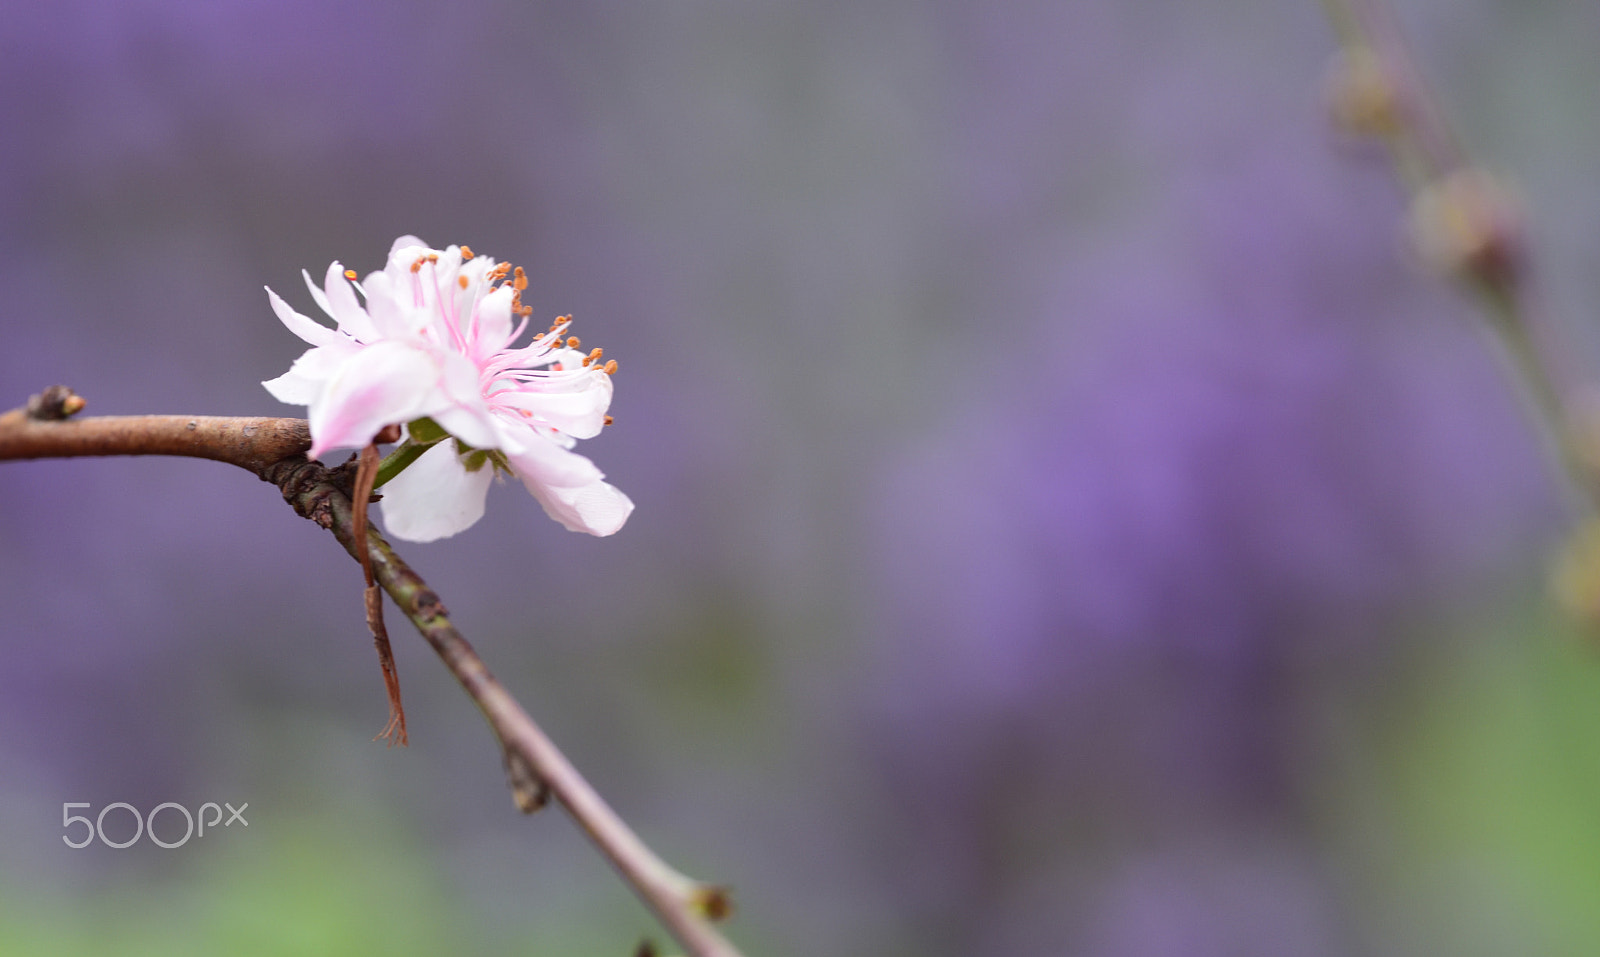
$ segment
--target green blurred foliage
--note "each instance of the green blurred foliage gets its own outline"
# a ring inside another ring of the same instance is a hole
[[[123,955],[278,957],[383,954],[390,956],[485,953],[560,954],[625,952],[635,938],[631,928],[617,926],[615,901],[539,914],[538,924],[512,929],[473,920],[471,907],[441,881],[442,868],[399,828],[384,826],[349,827],[345,822],[360,818],[359,808],[348,808],[349,814],[305,819],[272,828],[258,819],[259,834],[233,836],[228,850],[175,881],[140,881],[47,895],[14,885],[0,894],[0,957],[67,957],[113,953]]]
[[[1600,826],[1600,655],[1594,642],[1567,622],[1539,588],[1531,588],[1519,598],[1476,610],[1475,620],[1449,621],[1420,655],[1402,664],[1392,691],[1356,720],[1359,729],[1345,744],[1353,760],[1324,772],[1326,800],[1348,868],[1353,899],[1370,917],[1383,953],[1446,953],[1457,955],[1600,953]]]

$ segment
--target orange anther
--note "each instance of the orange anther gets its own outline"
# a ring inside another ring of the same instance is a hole
[[[458,284],[460,288],[464,290],[468,288],[469,284],[469,279],[463,275],[458,277]]]
[[[582,344],[578,337],[568,337],[566,344],[568,348],[576,349]]]
[[[615,374],[618,367],[617,361],[613,359],[608,361],[604,367],[604,371],[609,375]]]
[[[459,246],[461,255],[463,261],[469,261],[476,255],[467,245]]]
[[[348,269],[343,272],[343,277],[350,281],[354,281],[358,278],[358,274],[353,269]]]
[[[604,416],[603,425],[609,426],[613,424],[614,420],[611,415]]]

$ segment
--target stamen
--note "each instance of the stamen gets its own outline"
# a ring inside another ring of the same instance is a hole
[[[353,282],[358,279],[358,275],[354,269],[346,269],[343,273],[344,278]]]
[[[569,349],[577,349],[581,344],[579,337],[569,337],[566,344]]]
[[[508,344],[519,338],[526,327],[527,323],[527,319],[525,315],[506,341]]]
[[[525,291],[528,285],[528,280],[523,267],[515,267],[513,285],[518,292]]]
[[[615,419],[610,415],[604,415],[603,425],[609,426],[613,424]]]
[[[469,261],[475,257],[475,253],[467,246],[463,245],[459,247],[463,262]]]
[[[458,284],[461,289],[466,290],[469,285],[469,279],[464,275],[458,276]]]
[[[613,359],[608,361],[604,367],[604,371],[609,375],[612,375],[616,373],[618,366],[617,361]]]

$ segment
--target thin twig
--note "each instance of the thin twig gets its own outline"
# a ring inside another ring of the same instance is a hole
[[[397,670],[383,618],[381,594],[376,583],[367,543],[368,535],[368,510],[380,459],[375,443],[370,443],[361,450],[353,495],[354,511],[352,529],[355,551],[362,569],[365,583],[364,595],[365,617],[377,651],[389,706],[389,719],[377,737],[404,746],[409,742]]]
[[[1554,468],[1579,506],[1591,516],[1600,514],[1600,481],[1578,449],[1573,415],[1554,370],[1550,350],[1540,349],[1526,291],[1526,246],[1509,192],[1473,164],[1419,77],[1392,11],[1383,0],[1321,0],[1343,48],[1346,83],[1352,66],[1366,64],[1377,73],[1358,88],[1384,101],[1383,120],[1367,131],[1382,136],[1413,204],[1414,228],[1441,227],[1462,243],[1445,264],[1477,300]]]
[[[739,957],[739,952],[712,924],[731,909],[726,890],[685,877],[656,856],[599,795],[493,675],[466,639],[456,630],[437,594],[397,555],[381,535],[368,529],[365,557],[357,547],[351,496],[353,481],[349,468],[329,469],[304,457],[310,439],[303,420],[165,416],[105,417],[73,421],[43,421],[20,409],[0,415],[0,460],[72,456],[161,454],[194,456],[238,464],[277,486],[298,513],[329,529],[353,558],[369,560],[377,581],[424,637],[485,717],[500,744],[517,805],[527,812],[538,807],[546,791],[564,806],[627,883],[692,957]]]
[[[1430,182],[1466,165],[1467,156],[1424,86],[1403,39],[1392,10],[1380,2],[1365,0],[1320,0],[1346,54],[1371,55],[1376,59],[1390,88],[1395,125],[1388,142],[1399,176],[1413,190],[1419,190]]]

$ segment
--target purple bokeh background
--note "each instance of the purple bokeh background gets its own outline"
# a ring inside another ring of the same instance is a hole
[[[470,246],[528,268],[536,321],[572,312],[578,335],[620,360],[614,429],[582,447],[639,506],[623,533],[602,542],[562,532],[516,487],[492,492],[488,520],[454,540],[405,550],[494,668],[630,820],[674,862],[737,887],[736,938],[769,954],[1215,955],[1390,953],[1359,916],[1360,883],[1318,826],[1332,715],[1358,710],[1412,645],[1398,620],[1517,575],[1559,532],[1563,512],[1543,460],[1466,302],[1411,265],[1397,239],[1404,201],[1380,155],[1327,129],[1318,87],[1334,42],[1315,4],[967,3],[388,4],[83,2],[17,8],[0,35],[0,285],[6,304],[0,405],[63,381],[101,413],[295,414],[261,390],[302,348],[267,309],[264,283],[309,312],[299,269],[376,268],[395,235]],[[385,713],[352,563],[254,478],[206,462],[87,459],[0,467],[0,577],[7,651],[0,692],[0,879],[89,910],[105,895],[206,880],[203,853],[62,853],[54,827],[61,802],[251,800],[262,845],[289,821],[369,809],[459,904],[443,919],[493,940],[584,907],[615,953],[652,927],[561,819],[513,815],[481,720],[422,648],[392,622],[415,742],[403,753],[367,743]],[[1408,4],[1407,20],[1476,147],[1522,176],[1549,313],[1567,329],[1597,300],[1593,121],[1592,6]]]

